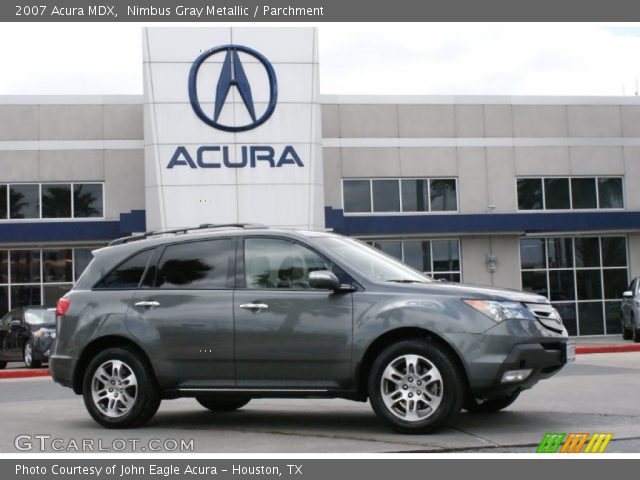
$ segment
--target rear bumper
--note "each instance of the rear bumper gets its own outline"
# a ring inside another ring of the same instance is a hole
[[[72,358],[67,356],[57,355],[53,354],[49,359],[49,370],[54,381],[66,387],[73,388],[73,376],[74,366]]]

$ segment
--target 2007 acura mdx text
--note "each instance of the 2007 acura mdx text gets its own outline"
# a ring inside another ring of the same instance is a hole
[[[57,305],[57,338],[49,365],[54,379],[82,395],[89,413],[101,425],[114,428],[139,426],[154,416],[162,399],[191,396],[212,412],[240,409],[253,398],[332,397],[364,401],[368,399],[377,415],[392,428],[404,432],[429,432],[452,420],[463,407],[470,412],[502,410],[516,400],[521,391],[559,371],[575,355],[559,315],[545,297],[521,292],[438,282],[357,240],[330,233],[280,230],[247,224],[231,224],[150,233],[120,239],[99,250],[72,290]]]

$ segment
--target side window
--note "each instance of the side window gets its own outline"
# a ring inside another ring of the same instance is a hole
[[[139,284],[146,267],[153,252],[153,248],[141,252],[128,259],[113,270],[105,277],[97,283],[94,288],[99,289],[126,289],[137,288]]]
[[[210,240],[177,244],[166,247],[159,262],[157,276],[156,287],[164,289],[216,289],[233,288],[234,281],[235,240],[231,239],[216,239]]]
[[[332,270],[331,265],[321,257],[307,248],[297,243],[282,239],[262,238],[247,238],[244,245],[245,263],[245,276],[246,288],[254,289],[269,288],[310,289],[308,277],[310,272],[318,270]]]

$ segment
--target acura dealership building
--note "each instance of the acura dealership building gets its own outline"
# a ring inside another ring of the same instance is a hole
[[[53,304],[69,288],[90,260],[92,250],[129,233],[209,223],[255,222],[288,228],[327,229],[362,239],[438,279],[533,291],[550,297],[573,335],[620,334],[620,298],[631,278],[640,273],[640,105],[638,97],[320,96],[317,29],[311,28],[216,28],[149,28],[143,30],[144,92],[143,96],[0,96],[0,314],[23,304]]]

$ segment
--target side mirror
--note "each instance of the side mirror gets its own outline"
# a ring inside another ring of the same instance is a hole
[[[623,298],[634,298],[634,295],[632,291],[624,291],[623,294]]]
[[[340,288],[340,282],[334,273],[327,270],[319,270],[310,272],[309,277],[309,284],[312,288],[330,290],[334,291]]]

